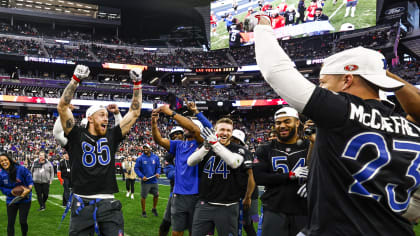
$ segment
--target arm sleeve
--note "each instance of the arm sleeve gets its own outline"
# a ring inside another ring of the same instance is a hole
[[[218,142],[216,144],[212,145],[212,149],[217,155],[221,157],[221,159],[225,161],[231,168],[235,169],[239,167],[243,163],[244,159],[243,155],[241,155],[237,153],[233,153],[228,149]]]
[[[202,145],[203,146],[199,149],[198,149],[188,157],[187,162],[188,166],[194,166],[201,162],[205,156],[209,151]]]
[[[116,115],[114,113],[115,126],[118,125],[119,125],[120,121],[121,123],[122,117],[121,112]]]
[[[279,45],[278,42],[270,25],[257,25],[254,30],[255,40],[255,48],[256,60],[260,70],[264,78],[267,82],[275,91],[279,96],[286,100],[289,104],[300,112],[303,110],[316,86],[307,80],[294,68],[294,64]]]
[[[144,176],[144,175],[140,170],[140,166],[141,160],[140,156],[136,161],[135,167],[134,168],[135,172],[139,178],[143,178]]]
[[[197,114],[196,117],[203,125],[204,127],[213,128],[213,127],[210,121],[204,116],[202,112],[201,112]]]
[[[64,135],[64,130],[63,130],[61,122],[60,117],[58,117],[55,122],[54,124],[53,131],[53,135],[57,142],[63,147],[67,144],[68,140]]]

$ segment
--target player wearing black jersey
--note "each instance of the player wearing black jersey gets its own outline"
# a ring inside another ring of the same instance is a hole
[[[292,62],[278,44],[270,25],[270,20],[263,15],[255,31],[255,46],[257,62],[265,79],[283,99],[317,123],[317,136],[310,162],[311,170],[308,180],[308,210],[309,216],[308,235],[415,235],[411,223],[401,215],[407,210],[411,194],[420,186],[420,127],[394,112],[392,105],[379,100],[379,88],[385,90],[397,90],[404,86],[403,83],[386,76],[386,61],[382,54],[372,50],[359,47],[343,51],[325,59],[320,74],[320,87],[316,87],[302,76],[293,66]]]
[[[219,235],[238,235],[239,200],[245,193],[247,187],[248,179],[247,169],[251,168],[243,163],[251,164],[249,155],[245,155],[245,149],[241,146],[230,142],[233,128],[233,121],[227,118],[222,118],[216,122],[216,135],[210,128],[206,127],[202,132],[202,136],[206,140],[206,144],[189,156],[187,163],[190,167],[199,164],[200,183],[199,188],[199,200],[195,208],[192,232],[192,236],[202,236],[212,231],[215,226]]]
[[[279,139],[270,141],[269,143],[259,146],[256,151],[256,156],[257,160],[253,168],[257,185],[265,186],[265,191],[261,198],[262,204],[264,208],[264,214],[262,228],[262,236],[277,235],[291,235],[295,236],[307,223],[307,209],[306,198],[300,197],[297,193],[304,183],[307,177],[308,172],[306,164],[306,159],[309,145],[309,141],[303,141],[299,139],[298,130],[300,123],[298,113],[295,109],[288,107],[280,108],[274,115],[275,125],[275,130],[277,131]]]
[[[65,89],[57,107],[65,135],[68,139],[67,147],[70,159],[72,185],[73,189],[73,199],[69,231],[69,235],[84,235],[91,234],[95,230],[97,234],[112,235],[122,235],[124,228],[120,202],[114,198],[114,193],[118,192],[118,188],[115,176],[115,153],[119,144],[140,115],[142,101],[141,84],[141,79],[142,71],[138,69],[131,70],[129,74],[134,83],[132,103],[128,112],[121,121],[120,124],[108,130],[108,114],[106,108],[100,105],[96,105],[92,106],[87,110],[86,115],[88,122],[87,128],[82,128],[74,125],[74,118],[69,108],[71,100],[77,87],[81,80],[87,77],[90,72],[88,67],[81,65],[77,65],[74,72],[72,79]]]

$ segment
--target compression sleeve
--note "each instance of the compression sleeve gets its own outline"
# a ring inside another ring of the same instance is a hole
[[[115,125],[117,125],[121,122],[122,118],[122,117],[121,113],[116,114],[118,115],[114,115],[115,123]]]
[[[58,117],[55,122],[54,124],[53,131],[53,135],[58,143],[63,147],[67,144],[68,140],[64,135],[64,130],[63,130],[61,122],[60,117]]]
[[[227,165],[234,169],[238,168],[243,162],[244,161],[244,157],[241,155],[236,153],[232,153],[231,151],[221,144],[221,143],[218,142],[213,145],[212,146],[213,151],[219,156],[221,157],[221,159],[225,161]]]
[[[255,48],[256,60],[260,70],[264,78],[267,82],[281,98],[285,99],[289,104],[300,112],[302,112],[306,104],[309,100],[316,86],[304,78],[297,69],[294,68],[294,64],[280,46],[270,25],[257,25],[254,30],[255,40]]]
[[[206,154],[210,151],[209,150],[205,148],[204,144],[200,149],[197,150],[188,157],[187,162],[188,166],[194,166],[201,162]]]

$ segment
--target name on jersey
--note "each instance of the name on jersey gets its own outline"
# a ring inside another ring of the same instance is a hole
[[[352,103],[351,103],[350,120],[354,120],[364,125],[374,129],[383,131],[391,133],[406,135],[413,137],[420,137],[420,128],[412,123],[408,121],[403,117],[399,116],[395,116],[383,117],[377,109],[373,109],[369,112],[365,112],[364,106],[360,105],[358,106]]]

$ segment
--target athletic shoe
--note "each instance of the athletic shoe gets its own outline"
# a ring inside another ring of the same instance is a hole
[[[131,199],[134,199],[134,194],[131,194]]]
[[[146,212],[143,212],[142,215],[143,218],[147,218],[147,216]]]
[[[152,213],[156,216],[158,216],[158,214],[156,210],[157,209],[152,209]]]
[[[40,207],[42,208],[38,209],[38,211],[45,211],[45,207]]]
[[[127,192],[126,197],[129,197],[130,196],[130,192]]]

